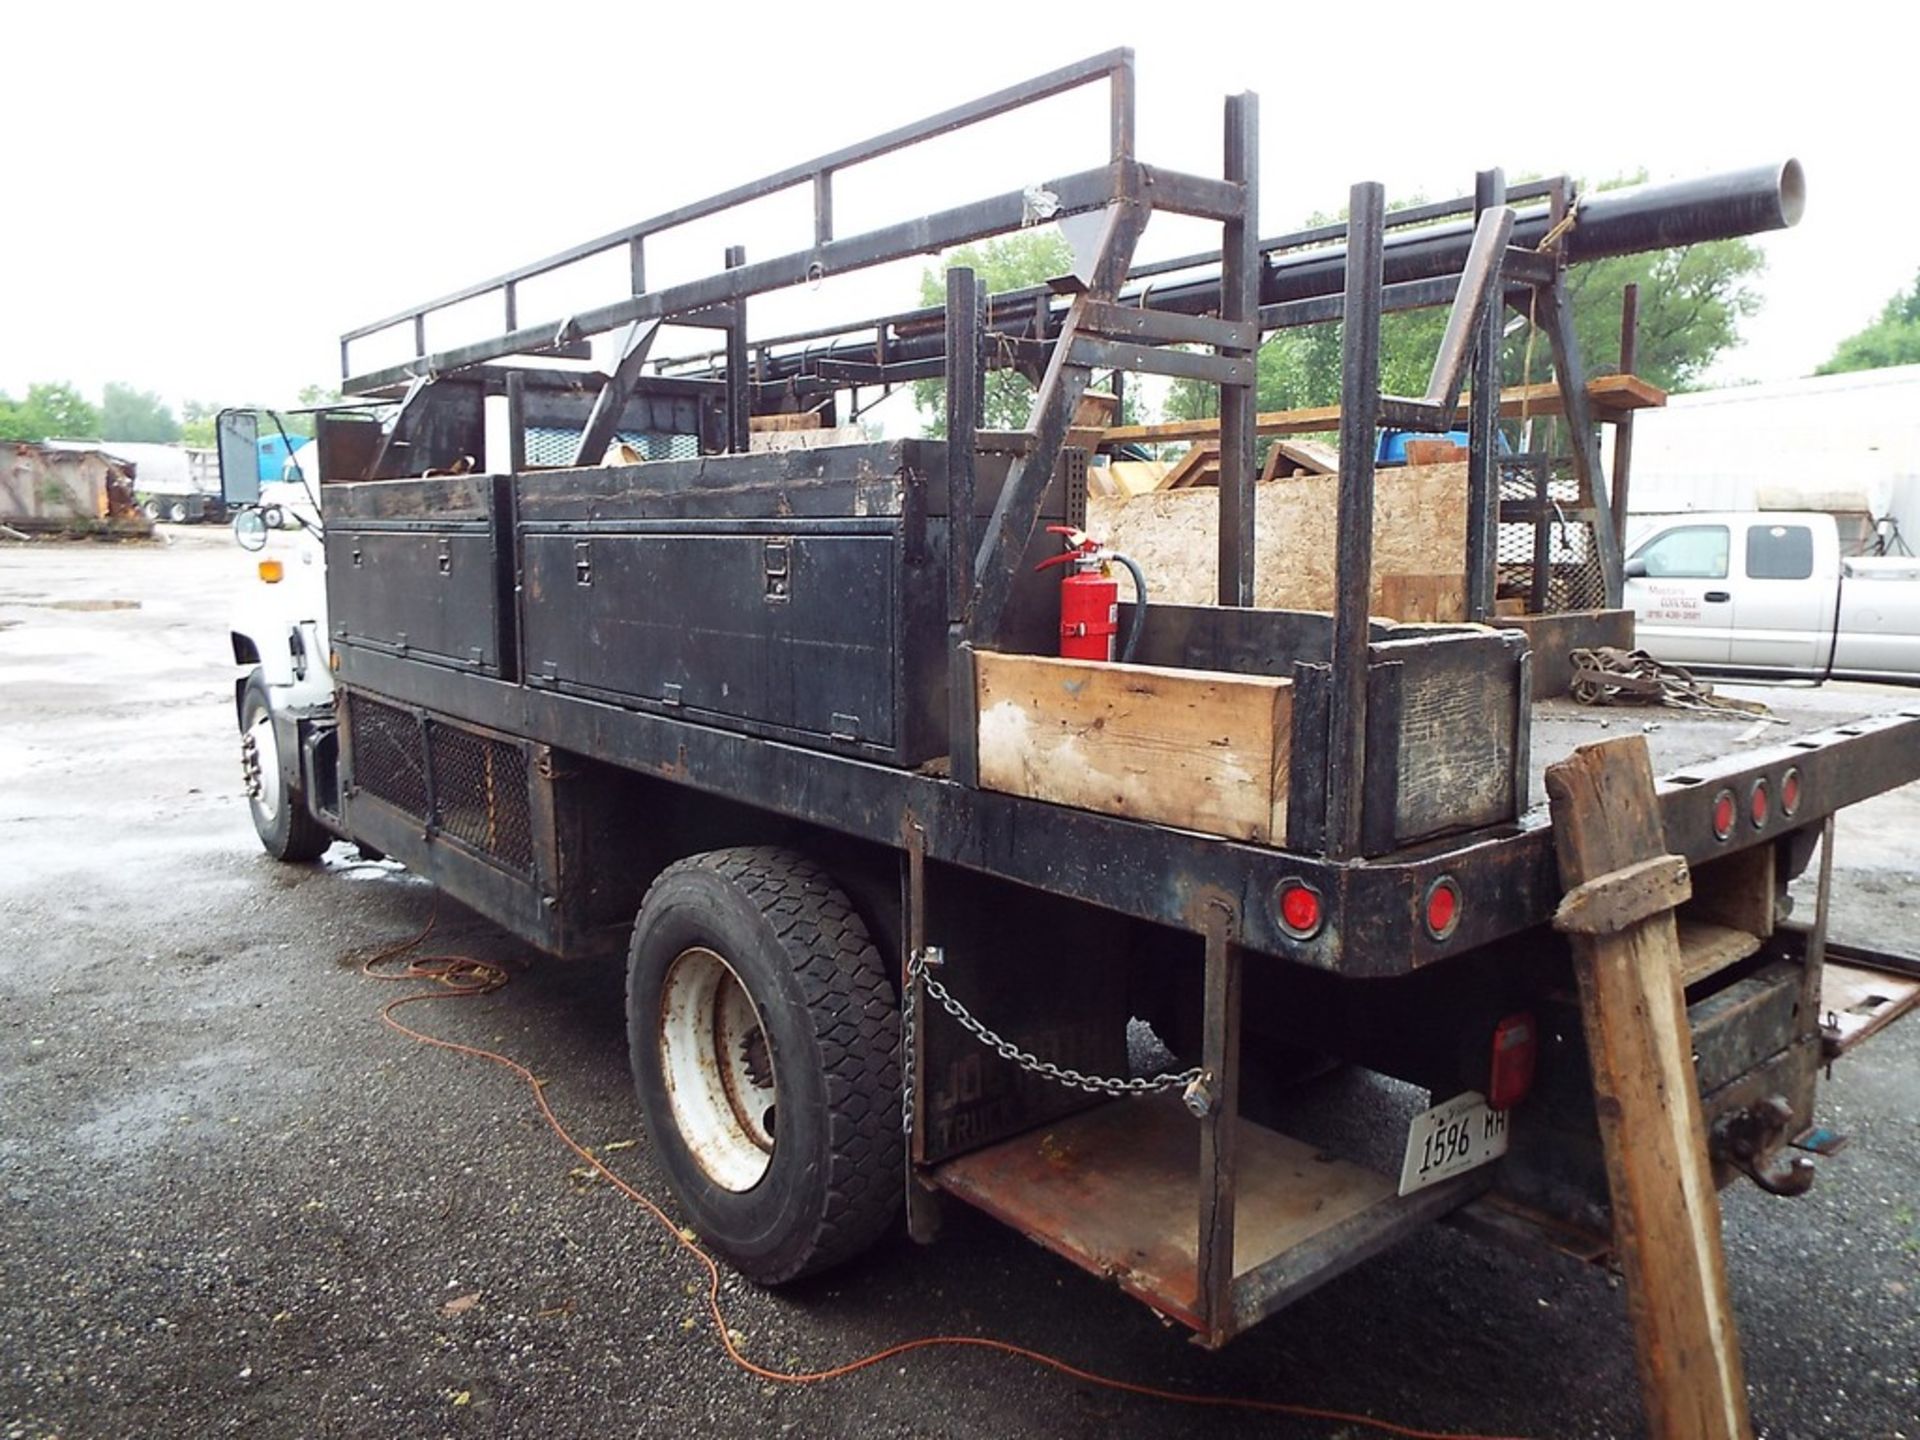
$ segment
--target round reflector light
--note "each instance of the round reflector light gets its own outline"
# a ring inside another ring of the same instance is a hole
[[[1716,839],[1723,841],[1729,839],[1734,828],[1737,815],[1737,807],[1733,792],[1729,789],[1724,789],[1715,796],[1712,811],[1712,828]]]
[[[1295,938],[1306,939],[1317,933],[1322,923],[1321,897],[1315,889],[1299,880],[1287,880],[1280,883],[1277,893],[1279,919],[1282,929]]]
[[[1780,802],[1782,813],[1787,816],[1793,816],[1799,809],[1802,791],[1802,782],[1801,773],[1796,767],[1787,769],[1782,780]]]
[[[1430,886],[1425,896],[1424,916],[1427,929],[1434,939],[1443,940],[1452,934],[1460,919],[1461,897],[1457,884],[1449,877],[1442,876]]]
[[[1749,815],[1754,829],[1763,829],[1770,815],[1770,794],[1767,781],[1762,778],[1755,781],[1749,795]]]

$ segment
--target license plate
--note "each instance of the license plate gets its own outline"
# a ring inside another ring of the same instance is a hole
[[[1493,1110],[1480,1093],[1468,1091],[1418,1115],[1410,1126],[1398,1193],[1403,1196],[1479,1166],[1505,1154],[1508,1146],[1508,1112]]]

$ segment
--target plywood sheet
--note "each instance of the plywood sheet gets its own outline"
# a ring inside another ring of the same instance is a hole
[[[984,787],[1031,798],[1265,844],[1284,836],[1292,682],[1274,678],[982,652],[976,656],[979,776]]]
[[[1376,478],[1372,613],[1408,621],[1456,622],[1465,619],[1466,465],[1384,468]],[[1141,563],[1154,598],[1187,605],[1215,602],[1219,495],[1215,488],[1089,499],[1087,531]],[[1338,477],[1331,475],[1302,475],[1256,485],[1255,606],[1330,611],[1334,603]]]

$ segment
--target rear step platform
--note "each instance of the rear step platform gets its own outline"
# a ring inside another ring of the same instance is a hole
[[[1107,1104],[941,1164],[932,1171],[937,1183],[1093,1273],[1110,1279],[1162,1314],[1206,1334],[1199,1280],[1200,1128],[1174,1095],[1135,1096]],[[1414,1230],[1473,1199],[1490,1182],[1491,1166],[1401,1197],[1394,1180],[1243,1119],[1237,1129],[1238,1176],[1230,1334],[1237,1333]]]
[[[1910,957],[1886,954],[1828,942],[1822,976],[1821,1015],[1829,1057],[1844,1054],[1920,1005],[1920,962]]]

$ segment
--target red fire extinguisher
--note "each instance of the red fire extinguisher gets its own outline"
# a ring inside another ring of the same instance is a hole
[[[1038,571],[1060,564],[1070,567],[1061,584],[1060,657],[1100,661],[1114,661],[1118,628],[1118,584],[1112,573],[1113,562],[1126,566],[1135,581],[1137,596],[1136,616],[1120,659],[1130,660],[1140,634],[1146,601],[1146,587],[1139,568],[1129,558],[1107,549],[1082,531],[1064,525],[1049,525],[1048,532],[1063,535],[1067,550],[1040,563]]]

